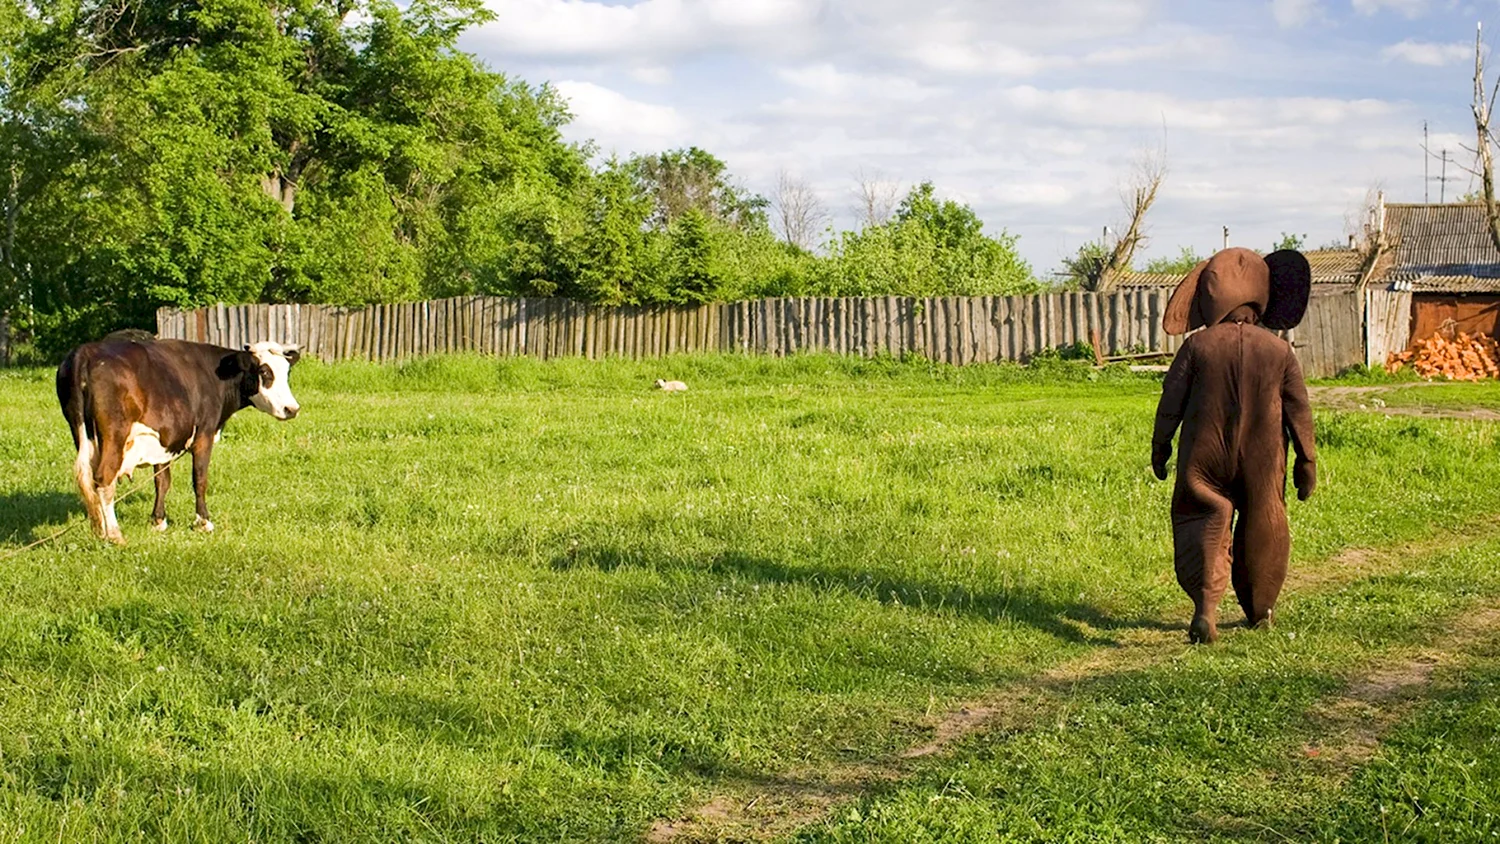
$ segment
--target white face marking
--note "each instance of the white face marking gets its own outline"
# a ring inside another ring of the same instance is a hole
[[[140,423],[133,423],[127,438],[119,471],[114,480],[124,476],[133,476],[133,472],[138,466],[145,465],[155,466],[170,463],[178,454],[167,451],[161,444],[158,432]]]
[[[273,342],[268,341],[252,345],[249,350],[259,364],[270,368],[273,377],[271,387],[266,387],[263,378],[259,383],[259,389],[251,398],[252,404],[258,409],[278,419],[286,420],[296,415],[300,408],[290,389],[289,382],[290,363],[285,355],[290,349]]]

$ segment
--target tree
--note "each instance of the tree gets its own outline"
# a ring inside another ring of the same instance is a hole
[[[1167,173],[1165,148],[1140,153],[1134,163],[1131,176],[1121,191],[1121,199],[1127,214],[1127,223],[1114,229],[1120,233],[1111,245],[1106,237],[1083,244],[1074,256],[1063,260],[1063,273],[1084,290],[1106,291],[1114,288],[1120,275],[1131,270],[1135,253],[1147,242],[1145,220],[1158,195]]]
[[[1074,256],[1062,258],[1062,274],[1067,278],[1070,285],[1085,289],[1095,289],[1111,257],[1111,250],[1104,238],[1098,240],[1089,240],[1080,245]]]
[[[1292,250],[1299,251],[1303,250],[1307,242],[1307,234],[1298,235],[1282,232],[1279,240],[1272,246],[1271,251]]]
[[[832,245],[815,287],[823,295],[898,295],[909,296],[1011,294],[1033,291],[1039,287],[1028,264],[1016,253],[1016,237],[1004,232],[993,238],[983,234],[983,224],[968,206],[949,200],[939,200],[930,181],[911,189],[888,223],[842,234]]]
[[[859,221],[863,227],[884,225],[889,221],[896,207],[900,193],[900,187],[898,183],[887,179],[879,172],[868,173],[862,169],[856,173],[856,204],[854,210]]]
[[[1105,292],[1114,287],[1120,274],[1129,271],[1135,252],[1146,243],[1145,220],[1156,199],[1167,172],[1165,148],[1152,152],[1142,152],[1137,158],[1132,175],[1121,195],[1128,214],[1128,221],[1107,257],[1093,288]]]
[[[1178,256],[1157,258],[1148,262],[1144,271],[1148,273],[1160,274],[1185,275],[1192,270],[1206,258],[1197,254],[1191,246],[1185,246],[1180,249]]]
[[[786,243],[810,252],[816,245],[816,238],[829,219],[827,212],[818,196],[806,182],[795,178],[783,170],[778,175],[776,191],[771,204],[775,212],[781,236]]]
[[[1477,141],[1475,149],[1470,151],[1476,155],[1479,176],[1481,181],[1479,198],[1485,209],[1489,237],[1494,248],[1500,251],[1500,206],[1495,196],[1494,158],[1492,145],[1495,141],[1490,125],[1496,95],[1500,93],[1500,78],[1497,78],[1494,88],[1486,95],[1487,82],[1483,62],[1482,24],[1476,29],[1475,56],[1475,68],[1471,109],[1475,124]]]
[[[746,228],[764,224],[767,201],[762,197],[748,193],[728,180],[725,162],[697,147],[632,158],[629,167],[642,192],[654,200],[655,208],[649,222],[655,228],[666,230],[681,216],[694,209],[713,220],[739,227]]]
[[[709,217],[698,208],[688,208],[674,222],[670,231],[670,247],[667,266],[668,297],[671,301],[681,303],[700,303],[716,300],[722,281],[722,275],[716,263],[711,238]]]
[[[121,325],[149,326],[157,306],[260,299],[352,303],[463,293],[566,289],[577,283],[589,179],[586,151],[561,139],[567,111],[551,88],[534,88],[489,71],[455,46],[461,31],[489,17],[479,0],[421,0],[399,5],[388,0],[165,0],[155,4],[55,0],[45,4],[7,4],[0,28],[0,172],[8,176],[0,251],[0,309],[13,310],[24,289],[45,348],[53,349]]]

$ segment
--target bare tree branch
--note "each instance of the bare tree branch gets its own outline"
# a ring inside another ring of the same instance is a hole
[[[1476,32],[1475,55],[1474,95],[1472,110],[1475,122],[1479,176],[1481,180],[1481,201],[1484,205],[1490,239],[1496,249],[1500,251],[1500,208],[1497,204],[1494,191],[1494,175],[1493,138],[1490,127],[1494,101],[1493,96],[1486,98],[1486,82],[1483,57],[1482,23]],[[1497,91],[1500,91],[1500,80],[1497,80]]]
[[[888,180],[878,171],[871,173],[861,168],[855,175],[857,182],[856,193],[857,203],[854,210],[864,226],[877,226],[882,225],[891,219],[899,199],[900,185],[896,182]]]
[[[819,197],[806,182],[796,178],[784,170],[780,173],[772,202],[781,235],[786,242],[799,248],[811,251],[817,244],[817,237],[830,218]]]
[[[1130,180],[1122,190],[1121,197],[1129,218],[1114,246],[1105,259],[1095,286],[1098,291],[1113,290],[1121,274],[1129,270],[1136,252],[1147,241],[1145,219],[1156,199],[1168,172],[1165,146],[1152,150],[1143,151],[1136,160]]]

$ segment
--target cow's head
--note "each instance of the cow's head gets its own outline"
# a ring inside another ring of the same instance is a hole
[[[278,419],[287,420],[295,417],[300,408],[290,389],[289,370],[301,358],[297,347],[287,347],[268,341],[245,346],[243,350],[228,357],[220,364],[219,377],[238,380],[241,399]]]

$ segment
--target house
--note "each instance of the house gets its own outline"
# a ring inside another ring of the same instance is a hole
[[[1500,335],[1500,253],[1490,239],[1484,205],[1477,203],[1419,204],[1386,204],[1382,201],[1375,214],[1380,252],[1373,283],[1395,291],[1412,293],[1412,338],[1426,338],[1443,331],[1484,332],[1493,336]]]
[[[1481,332],[1500,337],[1500,252],[1490,239],[1484,206],[1479,203],[1386,203],[1382,196],[1371,212],[1363,247],[1317,249],[1305,252],[1313,271],[1314,295],[1364,290],[1410,294],[1410,326],[1391,326],[1406,338],[1397,344],[1430,337],[1438,333]],[[1149,289],[1175,286],[1181,279],[1176,275],[1133,272],[1121,275],[1118,285],[1124,289]]]
[[[1309,261],[1313,273],[1314,295],[1352,291],[1358,287],[1366,267],[1368,255],[1364,252],[1353,248],[1326,248],[1307,251],[1303,253]],[[1141,289],[1174,288],[1182,279],[1183,275],[1140,272],[1131,271],[1120,275],[1116,283],[1121,290]]]

